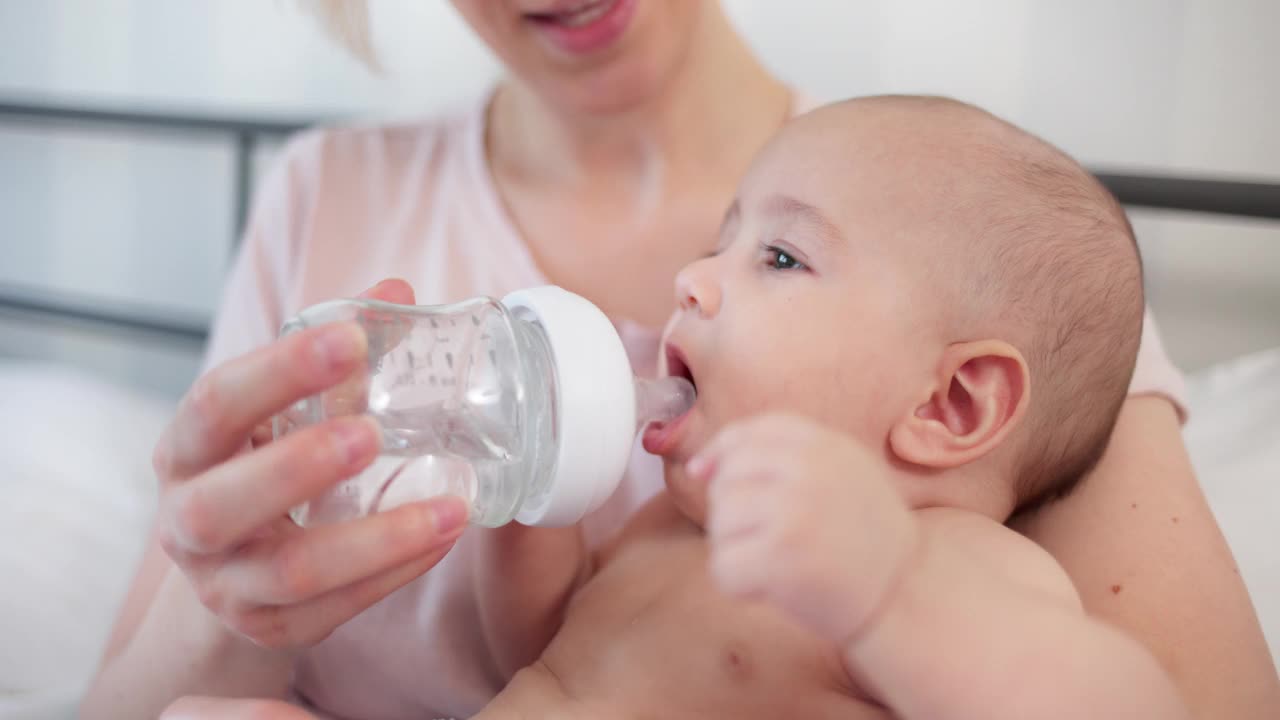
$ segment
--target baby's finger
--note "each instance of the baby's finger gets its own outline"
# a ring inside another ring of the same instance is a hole
[[[731,542],[744,536],[759,532],[765,527],[772,509],[774,497],[767,487],[758,483],[712,485],[713,491],[709,494],[706,527],[708,538],[712,543]]]
[[[463,531],[467,519],[465,502],[456,497],[441,497],[400,507],[347,523],[313,527],[287,536],[277,543],[255,547],[229,561],[217,574],[215,582],[221,594],[254,605],[290,605],[304,602],[401,566],[452,542]]]
[[[728,448],[715,459],[711,469],[696,479],[706,483],[709,492],[714,493],[726,487],[744,485],[762,485],[784,481],[794,471],[791,467],[794,463],[786,449],[758,443]]]
[[[707,480],[709,492],[714,493],[734,487],[752,485],[761,485],[775,481],[778,474],[776,470],[779,463],[768,449],[744,447],[736,451],[726,453],[717,460],[713,471]]]
[[[751,442],[752,435],[751,428],[743,423],[732,423],[712,437],[694,457],[687,461],[685,468],[686,475],[691,479],[708,483],[714,476],[721,473],[720,467],[725,458],[739,457],[759,448]]]
[[[713,437],[686,465],[686,472],[690,477],[707,476],[722,457],[752,452],[765,456],[786,453],[790,447],[804,440],[811,426],[809,422],[794,416],[776,414],[754,416],[729,424]]]

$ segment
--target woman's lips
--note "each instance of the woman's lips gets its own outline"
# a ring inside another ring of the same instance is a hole
[[[595,0],[591,2],[579,2],[568,5],[565,9],[548,12],[527,13],[524,17],[554,46],[567,54],[584,55],[604,49],[620,38],[627,28],[634,14],[637,0]]]

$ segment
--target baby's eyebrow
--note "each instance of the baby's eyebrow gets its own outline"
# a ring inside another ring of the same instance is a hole
[[[766,198],[762,204],[763,212],[768,216],[772,216],[780,219],[797,220],[810,225],[818,232],[819,239],[832,244],[843,243],[845,239],[838,226],[816,207],[791,196],[783,194],[775,194]]]
[[[709,254],[709,256],[717,254],[722,251],[727,243],[731,238],[727,237],[735,230],[741,214],[739,201],[736,197],[725,214],[719,229],[717,245],[715,251]]]

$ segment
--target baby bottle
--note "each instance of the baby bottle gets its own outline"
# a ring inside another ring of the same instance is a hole
[[[334,300],[309,307],[283,326],[282,335],[328,322],[353,321],[362,327],[368,338],[368,365],[330,390],[297,402],[272,421],[275,437],[338,415],[367,414],[375,418],[381,432],[381,454],[369,468],[291,512],[294,521],[304,526],[343,521],[441,494],[458,495],[469,503],[472,523],[495,528],[514,519],[528,525],[557,526],[575,523],[610,497],[624,473],[636,432],[650,421],[668,421],[687,411],[694,399],[693,386],[683,378],[640,379],[633,375],[622,341],[608,318],[589,301],[557,287],[547,286],[515,292],[498,301],[486,296],[444,306],[408,306],[363,299]]]

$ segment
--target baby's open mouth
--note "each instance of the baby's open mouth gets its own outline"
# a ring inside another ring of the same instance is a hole
[[[678,346],[668,344],[666,348],[667,375],[674,377],[682,377],[690,381],[696,390],[697,384],[692,372],[688,365],[683,352]]]
[[[680,430],[691,413],[692,407],[666,422],[651,422],[644,430],[642,441],[644,448],[651,454],[662,456],[672,452],[679,444]],[[696,383],[692,372],[682,351],[676,345],[668,345],[665,350],[666,376],[686,379],[692,385],[696,396]]]

